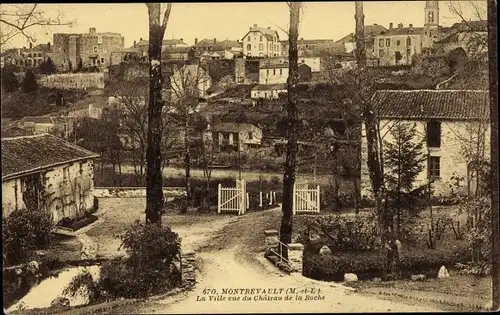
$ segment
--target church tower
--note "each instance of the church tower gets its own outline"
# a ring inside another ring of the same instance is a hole
[[[427,47],[431,47],[433,42],[439,39],[439,5],[438,1],[425,1],[425,7],[424,11],[425,15],[424,32],[424,37],[423,44]]]

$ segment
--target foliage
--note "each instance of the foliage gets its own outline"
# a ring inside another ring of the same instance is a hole
[[[385,275],[385,257],[383,253],[378,252],[348,253],[342,253],[342,255],[323,255],[316,253],[312,253],[304,255],[304,275],[317,280],[326,281],[342,281],[345,273],[356,273],[361,280],[377,276],[380,277]],[[451,248],[438,251],[427,249],[422,249],[412,248],[405,251],[401,256],[401,266],[407,276],[414,273],[427,273],[431,270],[434,277],[439,269],[443,265],[451,269],[455,264],[459,264],[465,262],[469,259],[470,255],[464,247],[457,248]]]
[[[38,89],[38,85],[36,76],[32,70],[28,69],[25,73],[25,75],[21,85],[23,92],[27,93],[31,93],[36,91]]]
[[[304,218],[305,229],[300,232],[300,241],[310,246],[311,242],[309,238],[311,234],[318,234],[321,240],[314,243],[328,246],[333,252],[355,252],[370,251],[380,247],[379,241],[376,235],[376,225],[373,220],[369,220],[365,217],[358,216],[352,217],[346,217],[339,215],[331,215],[327,216],[316,216],[308,218]]]
[[[1,81],[2,87],[6,93],[9,93],[15,91],[19,88],[19,83],[17,78],[14,73],[13,69],[6,67],[1,71]]]
[[[86,269],[85,269],[73,278],[67,286],[63,289],[63,295],[75,297],[80,296],[88,296],[90,302],[94,301],[99,298],[101,294],[101,290],[99,287],[99,282],[95,281],[92,276],[90,272]]]
[[[53,225],[51,213],[37,209],[21,209],[19,210],[14,210],[7,218],[2,220],[2,230],[3,238],[2,240],[4,256],[4,264],[9,265],[14,265],[24,262],[28,259],[31,250],[39,248],[43,248],[50,244]]]
[[[46,60],[40,64],[39,69],[40,69],[40,73],[48,75],[56,73],[56,67],[51,58],[49,56]]]
[[[73,280],[65,290],[69,294],[76,294],[81,290],[86,290],[92,294],[91,298],[95,299],[104,297],[121,298],[142,298],[160,293],[173,287],[180,283],[180,272],[173,269],[173,264],[180,254],[180,238],[168,227],[155,224],[146,224],[136,221],[126,232],[122,237],[122,243],[120,247],[124,249],[128,255],[124,258],[116,258],[105,263],[101,268],[101,273],[98,281],[94,281],[89,272],[85,271]]]

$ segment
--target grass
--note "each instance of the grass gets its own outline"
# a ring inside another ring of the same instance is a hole
[[[380,295],[395,298],[436,304],[450,311],[471,311],[475,310],[479,307],[483,307],[490,301],[491,293],[491,279],[488,277],[480,277],[472,275],[460,275],[455,270],[450,270],[450,277],[441,279],[427,279],[423,281],[412,281],[402,280],[378,282],[372,281],[363,281],[348,283],[349,286],[357,288],[361,294]]]

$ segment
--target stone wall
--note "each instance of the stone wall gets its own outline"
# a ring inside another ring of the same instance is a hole
[[[94,73],[79,73],[57,74],[40,77],[39,81],[39,85],[51,88],[70,89],[81,89],[94,88],[103,89],[105,85],[105,74],[101,72]]]
[[[146,187],[95,187],[94,190],[94,196],[100,198],[131,198],[146,197]],[[185,191],[185,187],[164,187],[163,192],[165,197],[178,197],[183,195]]]
[[[195,261],[196,255],[194,251],[184,251],[181,255],[181,268],[182,280],[181,287],[184,288],[191,289],[195,287],[196,283],[196,274]]]

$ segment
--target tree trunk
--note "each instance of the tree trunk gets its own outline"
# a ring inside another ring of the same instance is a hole
[[[188,204],[192,201],[191,180],[190,172],[191,164],[190,144],[189,137],[189,122],[188,111],[186,108],[186,116],[184,132],[185,132],[184,138],[185,142],[185,156],[184,160],[185,168],[185,179],[186,197]]]
[[[162,88],[163,80],[161,68],[161,51],[164,32],[164,28],[161,24],[161,8],[160,3],[148,4],[149,22],[149,48],[148,52],[149,60],[149,76],[150,80],[149,85],[148,120],[146,160],[147,165],[146,180],[146,193],[147,197],[146,204],[146,223],[151,224],[161,224],[161,212],[163,205],[163,198],[162,181],[161,164],[162,160],[161,156],[162,118],[162,110],[164,103],[162,99]]]
[[[366,54],[365,47],[364,24],[363,1],[355,1],[355,14],[356,26],[355,31],[356,49],[355,49],[358,68],[362,68],[366,66]]]
[[[288,118],[287,139],[287,147],[286,158],[284,167],[283,190],[283,198],[282,209],[283,213],[280,230],[280,241],[285,244],[291,243],[292,235],[292,220],[293,192],[293,188],[295,181],[295,176],[297,152],[298,124],[298,110],[297,112],[298,98],[297,88],[298,80],[298,55],[297,44],[301,2],[292,2],[289,3],[290,9],[289,47],[289,66],[288,89],[288,102],[286,109]],[[288,257],[288,254],[285,250],[285,256]]]

